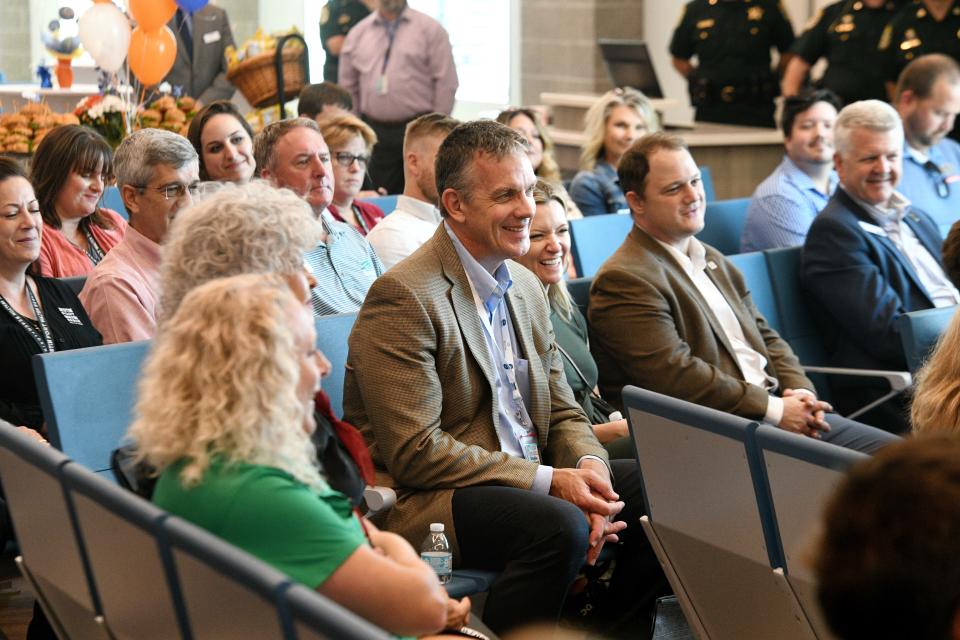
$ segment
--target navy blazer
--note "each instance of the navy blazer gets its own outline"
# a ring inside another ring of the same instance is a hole
[[[823,332],[831,358],[827,364],[834,366],[895,370],[906,370],[906,363],[896,322],[900,315],[909,311],[932,308],[934,304],[909,261],[886,236],[869,232],[860,223],[878,226],[873,218],[842,189],[838,188],[828,203],[811,225],[803,249],[801,271],[801,287],[811,295],[812,312]],[[933,220],[924,212],[911,207],[904,219],[923,245],[937,261],[941,262],[941,237]]]

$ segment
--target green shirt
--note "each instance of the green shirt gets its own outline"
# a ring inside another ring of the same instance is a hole
[[[200,483],[187,490],[178,479],[185,462],[179,462],[166,469],[159,478],[153,498],[158,506],[195,524],[259,558],[296,581],[314,589],[323,583],[357,548],[366,543],[362,527],[346,497],[329,488],[316,492],[280,469],[244,463],[227,464],[216,459],[206,471]]]

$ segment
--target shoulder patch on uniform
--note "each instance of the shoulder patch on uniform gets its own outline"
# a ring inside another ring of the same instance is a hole
[[[892,26],[888,24],[884,29],[878,44],[878,50],[883,51],[889,48],[892,38]]]

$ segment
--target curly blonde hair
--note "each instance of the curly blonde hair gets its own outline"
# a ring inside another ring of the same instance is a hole
[[[280,468],[308,486],[322,488],[324,484],[316,465],[316,452],[303,426],[308,408],[298,400],[296,388],[301,374],[290,317],[300,306],[281,277],[248,274],[215,280],[199,286],[187,294],[179,308],[153,342],[139,386],[137,417],[128,432],[135,444],[137,458],[159,472],[179,461],[186,461],[179,478],[186,488],[198,484],[213,458]]]
[[[651,102],[643,93],[630,87],[613,89],[603,95],[589,108],[584,117],[585,133],[588,139],[582,149],[580,159],[580,169],[591,172],[595,167],[596,163],[604,154],[604,141],[607,122],[614,108],[621,105],[631,107],[643,121],[647,129],[647,133],[653,133],[660,130],[659,119]]]
[[[960,360],[956,357],[960,349],[960,314],[955,314],[929,358],[914,379],[914,389],[911,411],[912,430],[916,433],[952,432],[960,434]]]
[[[162,249],[160,322],[174,314],[184,296],[198,285],[217,278],[247,273],[295,273],[303,268],[305,251],[317,245],[323,234],[321,223],[315,219],[308,204],[290,190],[277,188],[262,180],[255,180],[243,185],[227,184],[217,192],[178,214]]]

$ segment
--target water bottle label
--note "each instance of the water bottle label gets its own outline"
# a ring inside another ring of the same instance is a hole
[[[421,559],[433,568],[435,572],[439,576],[449,575],[452,571],[452,555],[450,552],[435,551],[431,552],[421,552]]]

